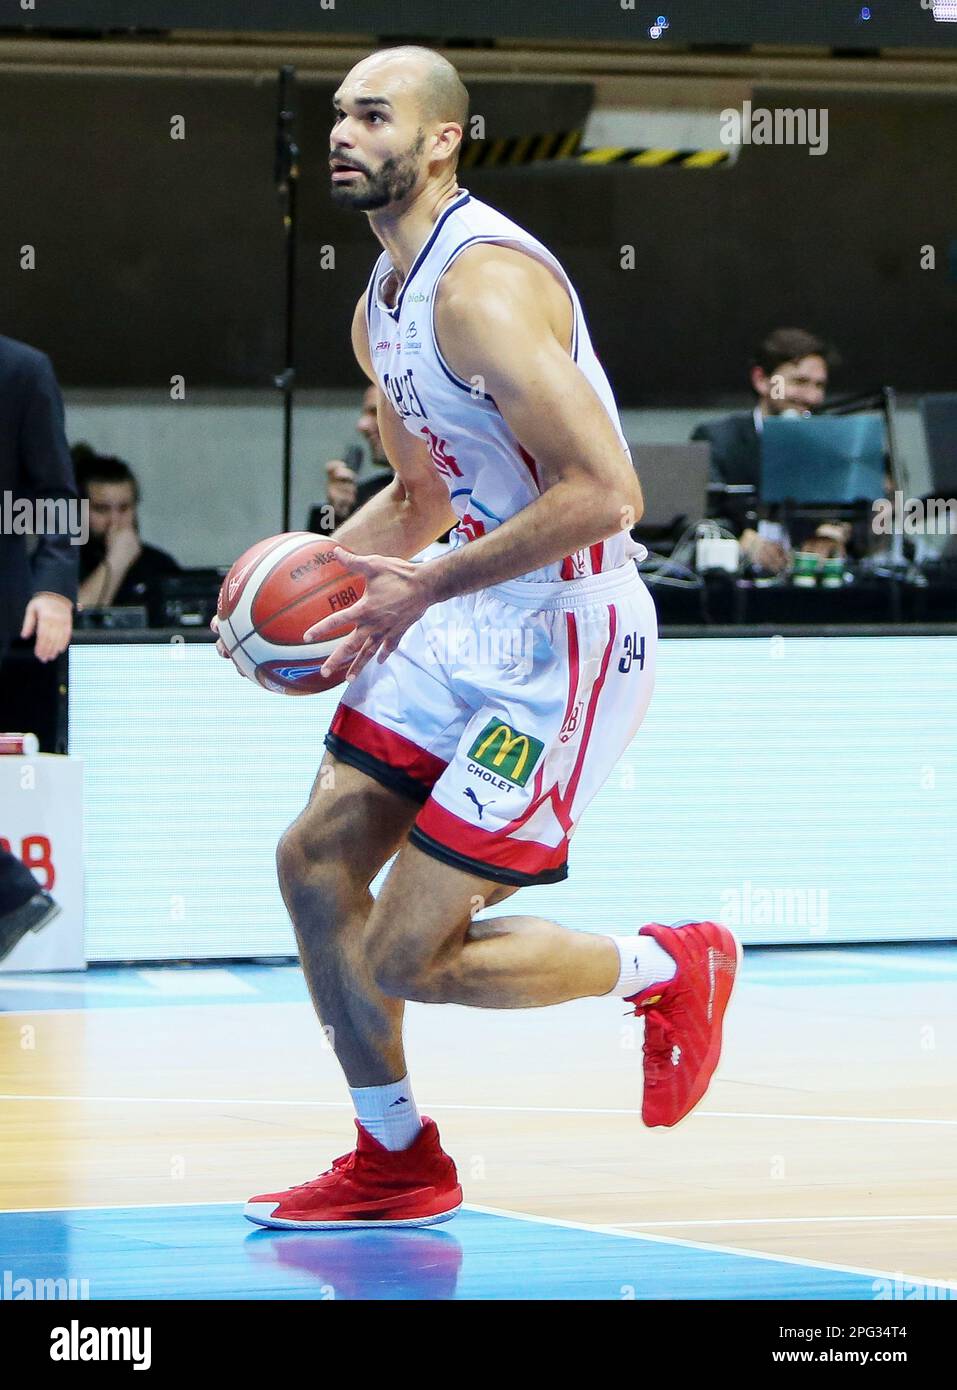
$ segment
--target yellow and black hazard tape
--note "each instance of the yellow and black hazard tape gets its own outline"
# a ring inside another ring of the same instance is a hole
[[[710,168],[729,161],[729,149],[680,150],[664,148],[633,149],[618,147],[589,149],[576,157],[579,163],[598,165],[625,164],[635,167],[651,167],[678,166],[686,168]]]
[[[463,168],[522,165],[545,160],[567,159],[573,157],[580,146],[582,135],[581,129],[568,132],[559,132],[547,134],[472,141],[463,149],[460,163]]]
[[[571,159],[581,164],[596,165],[626,164],[635,167],[661,167],[669,165],[690,168],[710,168],[729,161],[729,149],[682,150],[663,148],[604,147],[581,150],[582,130],[548,134],[472,141],[463,150],[460,164],[463,169],[528,165],[535,162]]]

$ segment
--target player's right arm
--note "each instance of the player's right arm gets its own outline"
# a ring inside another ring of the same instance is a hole
[[[375,554],[410,559],[459,521],[450,502],[447,488],[435,468],[425,443],[417,440],[408,432],[379,386],[372,365],[365,319],[365,295],[358,300],[352,327],[352,343],[359,365],[377,389],[377,416],[380,435],[388,460],[397,474],[392,481],[348,518],[334,533],[335,539],[356,554]],[[216,647],[221,656],[228,657],[225,646],[217,639]],[[218,621],[214,615],[209,626],[218,637]]]
[[[352,326],[352,343],[359,365],[377,389],[378,427],[386,455],[396,474],[394,479],[347,519],[334,533],[334,538],[355,553],[384,555],[410,559],[456,523],[458,518],[451,505],[447,487],[436,470],[424,441],[417,440],[405,428],[396,412],[379,386],[372,364],[365,314],[365,295],[358,300]]]

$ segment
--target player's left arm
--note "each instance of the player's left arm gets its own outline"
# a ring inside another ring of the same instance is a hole
[[[495,584],[549,564],[634,525],[642,514],[642,493],[633,465],[600,399],[559,338],[554,283],[563,303],[568,297],[544,266],[524,254],[484,245],[464,254],[441,283],[436,308],[436,333],[448,363],[459,376],[489,394],[514,435],[537,462],[543,494],[488,535],[428,564],[426,577],[435,601]]]

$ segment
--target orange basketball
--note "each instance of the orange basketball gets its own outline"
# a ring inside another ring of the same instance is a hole
[[[334,634],[321,641],[306,643],[301,636],[306,629],[332,613],[344,612],[363,595],[364,579],[347,571],[331,554],[337,542],[308,532],[293,532],[267,538],[250,547],[233,565],[221,586],[217,607],[220,638],[240,672],[269,690],[291,695],[313,694],[341,684],[343,676],[330,680],[319,675],[322,664],[354,626],[346,618]]]

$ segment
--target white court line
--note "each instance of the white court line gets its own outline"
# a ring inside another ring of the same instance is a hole
[[[0,1102],[61,1102],[143,1104],[250,1106],[255,1107],[284,1106],[353,1109],[352,1102],[303,1099],[268,1099],[225,1097],[102,1096],[15,1094],[0,1094]],[[717,1118],[743,1120],[770,1120],[937,1126],[957,1126],[957,1118],[929,1118],[869,1116],[840,1116],[797,1113],[757,1112],[720,1112],[698,1111],[691,1114],[688,1119]],[[618,1115],[634,1117],[640,1114],[639,1108],[559,1107],[516,1105],[490,1105],[459,1103],[425,1102],[427,1110],[452,1110],[497,1113],[545,1114]]]
[[[949,959],[923,962],[906,958],[900,959],[895,956],[875,953],[870,959],[882,972],[891,973],[896,970],[903,972],[922,973],[931,972],[936,975],[950,975],[957,974],[957,960]],[[939,947],[946,946],[946,942],[938,942]]]
[[[951,1283],[895,1271],[890,1272],[777,1254],[767,1254],[751,1250],[667,1236],[644,1236],[640,1233],[616,1227],[539,1216],[517,1211],[466,1203],[461,1210],[510,1219],[627,1239],[642,1240],[649,1244],[671,1245],[698,1250],[707,1253],[720,1253],[769,1262],[850,1274],[952,1290],[956,1287]],[[243,1206],[240,1201],[216,1200],[185,1203],[171,1202],[134,1203],[111,1206],[102,1205],[13,1208],[0,1211],[0,1215],[69,1212],[97,1212],[181,1208],[216,1206]]]
[[[136,974],[150,987],[152,992],[167,997],[225,997],[241,995],[258,995],[259,990],[249,982],[237,976],[227,969],[175,970],[157,968],[136,970]]]
[[[9,991],[24,993],[42,993],[110,995],[159,999],[158,991],[154,988],[133,985],[111,984],[83,980],[75,981],[54,981],[42,982],[12,977],[7,979],[0,973],[0,992]],[[81,1009],[34,1010],[8,1011],[11,1012],[87,1012]],[[2,1016],[9,1015],[5,1010]]]
[[[253,1106],[294,1106],[326,1108],[354,1109],[352,1103],[301,1099],[264,1099],[233,1097],[102,1096],[14,1094],[0,1094],[0,1102],[30,1101],[35,1102],[65,1102],[143,1104]],[[619,1113],[635,1114],[637,1111],[623,1111]]]
[[[216,1199],[208,1201],[182,1202],[163,1202],[159,1201],[139,1203],[130,1203],[115,1205],[105,1205],[99,1204],[17,1208],[0,1208],[0,1217],[9,1214],[29,1214],[73,1212],[98,1212],[136,1210],[146,1210],[154,1207],[163,1209],[178,1208],[187,1208],[203,1206],[243,1206],[243,1200]]]
[[[166,1007],[169,1000],[178,997],[205,997],[216,1000],[239,996],[259,995],[259,988],[225,970],[169,972],[160,969],[140,969],[129,974],[142,980],[141,984],[108,983],[89,978],[84,972],[76,972],[81,978],[69,981],[48,981],[41,975],[34,979],[0,973],[0,993],[7,991],[23,994],[58,994],[65,995],[88,994],[96,996],[127,996],[154,1000],[158,1007]],[[83,1007],[33,1010],[33,1012],[87,1012]]]
[[[805,967],[795,970],[794,975],[800,975],[800,980],[784,975],[780,971],[754,970],[742,976],[741,985],[756,985],[795,988],[802,988],[807,979],[824,979],[836,983],[876,983],[868,979],[863,969],[851,967]],[[888,979],[887,983],[897,983]]]
[[[900,1117],[827,1115],[797,1113],[759,1112],[716,1112],[705,1111],[697,1113],[700,1118],[726,1118],[739,1119],[799,1121],[803,1120],[821,1122],[876,1124],[925,1125],[957,1126],[957,1119]]]
[[[838,1264],[798,1257],[774,1254],[666,1236],[643,1237],[640,1233],[607,1225],[600,1225],[536,1216],[525,1213],[467,1203],[463,1209],[493,1215],[607,1235],[620,1235],[630,1239],[646,1239],[648,1243],[672,1245],[709,1252],[717,1252],[775,1263],[860,1275],[877,1279],[916,1283],[957,1292],[957,1287],[952,1283],[913,1275]]]
[[[957,1214],[933,1215],[896,1214],[892,1215],[855,1215],[809,1216],[786,1218],[744,1218],[653,1221],[628,1221],[615,1224],[622,1226],[643,1229],[673,1227],[702,1227],[787,1225],[816,1223],[829,1224],[840,1222],[854,1223],[867,1222],[924,1222],[957,1221]]]
[[[152,1008],[157,1012],[180,1009],[218,1009],[240,1004],[235,994],[232,998],[213,996],[207,1000],[199,996],[163,996],[157,990],[106,986],[96,986],[93,992],[131,995],[149,1000],[149,1004],[120,1004],[108,1006],[92,1005],[72,1007],[27,1007],[20,1009],[0,1009],[0,1022],[18,1017],[35,1017],[100,1014],[118,1015],[132,1012],[141,1016],[145,1010]],[[294,1007],[311,1007],[308,997],[298,1000],[273,1000],[263,999],[249,1000],[242,996],[244,1000],[242,1007],[255,1003],[259,1008]],[[0,974],[0,997],[6,987]],[[75,987],[58,985],[58,989]]]
[[[883,953],[866,956],[862,955],[851,956],[843,952],[832,963],[818,959],[804,963],[796,958],[792,969],[780,962],[776,965],[755,961],[749,966],[746,961],[741,980],[742,984],[768,984],[800,987],[800,979],[826,979],[841,983],[856,982],[882,985],[893,982],[894,973],[931,975],[944,977],[940,983],[950,983],[953,976],[957,975],[957,960],[924,960],[903,958]],[[948,943],[937,941],[936,946],[943,947]]]

